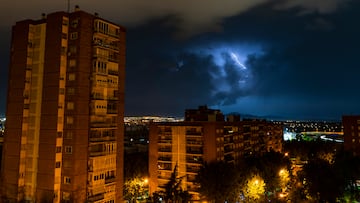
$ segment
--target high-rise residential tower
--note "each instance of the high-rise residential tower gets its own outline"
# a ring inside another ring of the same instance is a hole
[[[125,62],[125,28],[101,18],[96,14],[93,15],[80,10],[77,6],[74,12],[57,12],[42,16],[41,20],[26,20],[18,22],[13,27],[12,34],[6,118],[7,118],[4,142],[1,175],[1,198],[15,202],[23,199],[32,202],[95,202],[108,203],[121,202],[122,198],[123,170],[123,132],[124,100]]]

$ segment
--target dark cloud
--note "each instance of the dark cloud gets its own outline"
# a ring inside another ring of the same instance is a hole
[[[103,17],[127,26],[126,109],[126,115],[160,114],[165,115],[182,115],[184,109],[206,104],[231,112],[235,111],[263,115],[281,115],[300,118],[339,118],[344,113],[360,113],[360,97],[357,93],[359,69],[360,65],[357,54],[360,46],[360,27],[353,23],[360,18],[360,3],[355,0],[331,0],[327,1],[311,0],[285,0],[281,1],[251,0],[244,1],[232,0],[224,2],[215,0],[185,1],[119,1],[105,0],[101,5],[94,1],[73,0],[72,4],[79,4],[83,10],[98,12]],[[39,0],[32,1],[31,5],[45,10],[30,9],[30,2],[20,3],[16,0],[4,6],[3,10],[12,10],[11,14],[4,11],[0,16],[0,23],[7,26],[17,20],[25,18],[37,18],[42,11],[48,13],[61,8],[67,9],[64,2],[47,2]],[[246,67],[246,72],[231,55],[232,51]],[[8,53],[8,47],[4,54]]]

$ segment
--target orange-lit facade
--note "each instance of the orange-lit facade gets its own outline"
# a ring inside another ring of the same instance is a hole
[[[354,155],[360,155],[360,115],[354,116],[356,115],[350,115],[348,116],[344,116],[343,115],[342,120],[344,135],[344,147],[345,149],[354,153]]]
[[[149,163],[149,179],[150,193],[161,190],[168,181],[176,164],[178,167],[178,174],[182,178],[182,189],[189,191],[193,196],[194,200],[201,200],[198,191],[198,185],[195,184],[195,178],[203,162],[219,161],[236,162],[241,156],[258,153],[263,153],[271,150],[278,151],[282,150],[283,131],[282,126],[265,121],[241,121],[232,117],[226,121],[220,119],[224,118],[220,111],[205,109],[205,113],[201,107],[197,110],[187,110],[185,114],[185,120],[189,119],[190,121],[167,123],[155,123],[150,126]],[[200,118],[203,121],[195,121]]]
[[[95,202],[108,203],[121,202],[122,196],[123,174],[123,135],[125,63],[125,36],[126,32],[124,28],[94,15],[81,11],[77,7],[73,13],[58,12],[45,15],[39,20],[27,20],[18,22],[13,26],[11,48],[6,118],[7,118],[4,142],[1,175],[1,197],[13,203],[23,199],[32,202]]]

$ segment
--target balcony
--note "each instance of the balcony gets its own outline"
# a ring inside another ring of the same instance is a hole
[[[87,202],[94,202],[104,199],[104,193],[99,193],[101,194],[97,194],[95,195],[89,196],[87,200],[89,201]]]
[[[203,133],[199,131],[195,131],[187,130],[186,133],[187,136],[190,136],[188,135],[193,136],[201,136],[202,134]]]
[[[160,152],[172,152],[172,148],[170,147],[161,147],[157,150]]]
[[[113,97],[108,96],[107,99],[111,101],[117,101],[118,99],[118,97],[112,96]]]
[[[101,142],[110,141],[114,141],[116,140],[115,137],[105,136],[107,137],[91,137],[89,138],[90,142]]]
[[[107,112],[105,113],[110,114],[118,114],[118,110],[116,109],[107,109]]]
[[[94,46],[99,46],[103,48],[110,49],[118,51],[119,49],[120,48],[115,45],[111,43],[102,41],[100,40],[94,40],[93,43]]]
[[[201,141],[189,140],[185,143],[188,145],[198,146],[202,146],[203,144],[203,142]]]
[[[158,144],[170,144],[171,145],[172,144],[172,140],[160,140],[159,139]]]
[[[97,95],[93,94],[93,96],[92,94],[90,98],[93,100],[104,100],[105,99],[103,95]]]
[[[172,158],[171,156],[159,156],[158,159],[158,161],[171,162]]]
[[[115,70],[108,70],[108,74],[111,75],[118,75],[119,73],[119,71]]]
[[[103,29],[101,28],[96,27],[95,26],[94,31],[97,32],[107,35],[117,38],[121,37],[120,36],[120,32],[116,32],[108,30]]]
[[[118,124],[116,123],[112,123],[96,122],[91,122],[91,125],[90,126],[95,128],[97,127],[102,128],[113,127],[117,127]]]
[[[105,151],[101,151],[99,152],[89,152],[90,157],[101,156],[107,155],[109,153]]]
[[[187,147],[186,149],[186,153],[189,154],[203,154],[203,152],[202,148]]]
[[[105,180],[105,184],[107,184],[112,183],[116,181],[116,177],[114,176],[110,176],[112,177],[106,177]]]

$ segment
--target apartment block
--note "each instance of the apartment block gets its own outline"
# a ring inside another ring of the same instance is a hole
[[[342,121],[344,134],[344,146],[345,150],[351,151],[355,155],[360,155],[360,115],[346,115],[342,117]]]
[[[17,22],[12,28],[11,57],[10,61],[6,117],[7,119],[4,140],[1,174],[1,197],[11,202],[23,200],[30,202],[89,202],[108,203],[121,202],[122,198],[123,172],[123,136],[125,65],[125,28],[101,18],[97,13],[93,15],[82,11],[77,6],[73,12],[57,12],[42,16],[40,20],[25,20]]]
[[[190,110],[186,110],[184,122],[153,123],[150,127],[149,144],[149,179],[150,193],[164,189],[164,185],[168,182],[175,166],[177,165],[178,176],[183,177],[182,182],[182,189],[187,191],[193,195],[194,200],[201,201],[196,182],[196,176],[203,162],[222,161],[236,163],[241,157],[253,154],[259,154],[267,152],[271,150],[280,152],[282,150],[283,132],[282,126],[274,123],[262,120],[250,120],[240,121],[240,116],[229,116],[226,122],[220,110],[214,110],[208,109],[202,105],[199,109]]]

